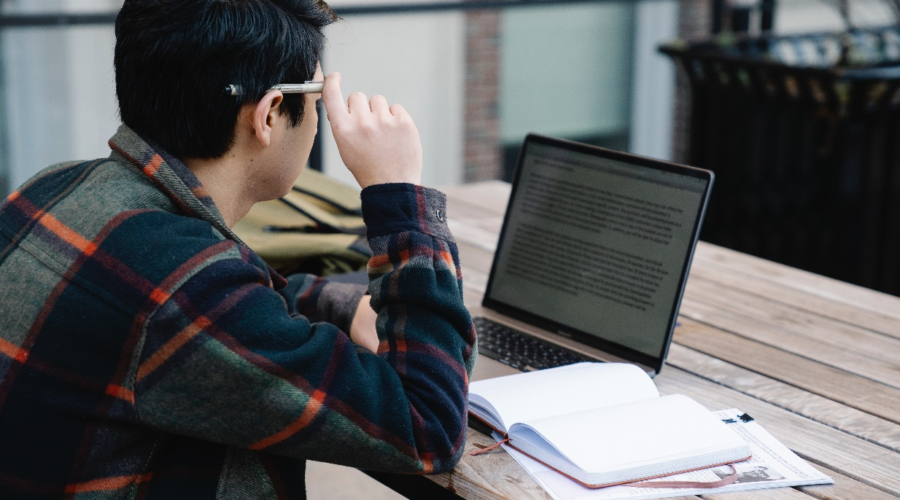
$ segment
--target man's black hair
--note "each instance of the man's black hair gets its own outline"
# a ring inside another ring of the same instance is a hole
[[[142,136],[153,141],[175,157],[212,159],[222,157],[232,147],[237,116],[242,104],[258,102],[268,88],[280,83],[302,83],[313,78],[324,47],[322,28],[338,18],[322,0],[126,0],[116,20],[115,74],[121,120]],[[280,112],[289,116],[293,126],[299,125],[303,117],[305,100],[302,94],[285,95]],[[237,84],[244,90],[242,96],[230,96],[225,89],[228,84]]]

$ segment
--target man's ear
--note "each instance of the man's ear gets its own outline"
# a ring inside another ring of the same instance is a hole
[[[255,136],[263,147],[268,147],[271,143],[271,136],[274,123],[280,118],[279,113],[280,106],[283,101],[283,94],[277,90],[273,90],[266,93],[256,106],[252,116],[252,126],[254,130]]]

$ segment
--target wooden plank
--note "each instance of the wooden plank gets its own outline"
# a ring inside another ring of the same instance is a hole
[[[759,399],[857,437],[877,444],[894,451],[900,453],[900,425],[784,383],[762,374],[750,371],[735,365],[678,344],[672,344],[666,363],[726,387]]]
[[[459,251],[460,262],[464,270],[471,269],[485,274],[489,273],[492,263],[493,257],[493,253],[472,245],[464,239],[461,238],[457,240],[457,244]]]
[[[879,490],[836,472],[826,467],[815,464],[810,464],[815,468],[832,478],[836,483],[832,486],[814,486],[800,487],[799,490],[819,500],[857,500],[861,499],[870,500],[895,500],[900,497]]]
[[[753,285],[731,275],[731,286],[721,281],[726,278],[719,272],[710,273],[704,270],[697,269],[691,275],[687,286],[686,297],[695,297],[709,303],[729,303],[729,310],[753,317],[795,333],[820,340],[821,342],[862,353],[880,359],[896,362],[897,357],[879,351],[900,352],[900,339],[881,332],[829,317],[816,312],[798,307],[792,302],[781,299],[765,290],[754,289]],[[900,330],[900,322],[895,326]]]
[[[502,181],[488,181],[484,182],[474,183],[464,185],[446,186],[438,188],[447,195],[448,200],[464,202],[481,208],[489,212],[497,214],[502,214],[505,212],[509,199],[511,188],[510,184]]]
[[[457,242],[464,242],[469,245],[483,250],[492,254],[496,249],[498,238],[497,233],[457,219],[450,219],[447,224]]]
[[[492,237],[494,240],[499,233],[503,222],[503,214],[486,210],[482,207],[471,204],[463,200],[448,198],[447,203],[447,214],[449,219],[474,225],[478,227],[492,231]]]
[[[717,328],[710,328],[701,323],[684,319],[675,332],[674,340],[678,343],[755,372],[763,373],[772,378],[894,422],[900,422],[900,390],[823,364],[811,359],[787,352]]]
[[[493,261],[493,252],[486,250],[483,246],[473,245],[473,238],[477,238],[476,232],[467,230],[472,226],[468,226],[466,230],[454,231],[457,241],[459,252],[460,263],[462,267],[463,281],[466,304],[471,306],[479,303],[487,285],[488,275]],[[476,239],[474,243],[478,244]]]
[[[765,429],[804,459],[822,465],[862,483],[893,495],[900,496],[900,455],[879,445],[868,442],[768,403],[690,374],[678,368],[668,366],[654,379],[662,394],[680,393],[691,397],[712,410],[736,407],[751,414]]]
[[[702,495],[701,498],[705,500],[813,500],[810,496],[800,491],[790,488],[776,488],[753,491],[738,492],[722,494]]]
[[[900,390],[900,368],[897,364],[870,357],[818,342],[814,339],[796,335],[778,327],[759,322],[755,319],[726,311],[713,304],[705,304],[686,299],[680,313],[683,317],[693,319],[716,327],[734,334],[801,357],[814,359],[815,361]]]
[[[509,454],[502,450],[486,453],[472,458],[470,453],[496,443],[493,439],[477,431],[469,429],[463,457],[459,463],[451,472],[427,477],[443,487],[466,499],[551,500],[550,496],[529,476]]]
[[[461,256],[461,261],[463,264],[462,275],[463,273],[463,285],[466,303],[467,307],[475,304],[477,299],[478,304],[486,289],[488,277],[488,273],[466,266],[465,262]]]
[[[701,241],[695,254],[695,262],[703,262],[710,261],[734,271],[765,278],[786,287],[793,288],[817,296],[840,302],[867,311],[900,320],[900,298],[783,265],[707,243]],[[895,336],[900,336],[898,331]]]
[[[819,316],[742,290],[726,287],[699,277],[691,276],[680,311],[682,315],[713,325],[731,332],[801,356],[813,358],[820,362],[878,381],[896,388],[900,388],[900,340],[864,329]]]
[[[863,309],[847,303],[843,300],[816,295],[804,290],[784,285],[765,276],[758,276],[722,265],[717,261],[697,259],[692,267],[691,277],[700,276],[727,286],[750,290],[757,294],[789,304],[793,307],[846,323],[854,325],[887,335],[896,337],[900,329],[900,320],[883,313]]]
[[[484,291],[486,288],[488,278],[486,274],[475,272],[468,272],[464,271],[463,276],[463,287],[466,307],[471,307],[481,303]]]

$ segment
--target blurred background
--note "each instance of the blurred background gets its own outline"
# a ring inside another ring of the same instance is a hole
[[[846,33],[897,24],[893,0],[507,0],[452,3],[423,0],[335,0],[330,3],[344,20],[326,29],[329,40],[323,61],[324,70],[343,73],[345,95],[357,90],[403,104],[415,119],[424,143],[426,185],[437,186],[494,179],[509,179],[522,138],[530,131],[715,169],[719,179],[702,239],[892,293],[900,293],[900,228],[885,241],[886,227],[900,227],[900,206],[889,201],[900,196],[899,152],[886,162],[889,176],[869,184],[896,187],[881,193],[875,206],[843,210],[846,225],[858,224],[863,208],[885,220],[872,230],[871,252],[826,250],[842,242],[861,240],[860,236],[815,228],[836,218],[830,215],[812,223],[784,211],[810,196],[803,213],[824,213],[831,195],[813,181],[810,189],[784,180],[785,189],[774,194],[765,191],[785,178],[781,172],[750,182],[726,169],[754,151],[767,151],[773,146],[747,131],[739,132],[754,143],[716,163],[707,149],[726,139],[713,139],[714,133],[736,124],[697,121],[700,94],[715,93],[713,87],[697,85],[704,73],[718,72],[721,85],[750,77],[699,62],[681,63],[681,70],[658,47],[676,40],[713,40],[722,48],[741,38],[783,37],[798,48],[804,33],[832,33],[839,46]],[[0,0],[0,192],[8,193],[39,170],[55,162],[108,156],[107,142],[119,124],[114,88],[112,23],[122,0]],[[321,120],[320,134],[309,165],[352,184],[352,177],[343,167],[325,120]],[[774,140],[804,142],[788,135],[796,123],[741,115],[761,130],[774,130]],[[846,103],[827,108],[823,101],[803,113],[843,123]],[[830,268],[836,262],[862,262],[878,262],[867,270]],[[758,50],[760,44],[750,44],[757,60],[777,60],[777,54]],[[836,167],[814,173],[839,179],[847,173]],[[801,156],[788,156],[778,162],[804,164]],[[721,100],[705,106],[733,112]],[[720,205],[727,199],[744,200],[741,207]],[[855,180],[828,189],[846,192]],[[772,94],[772,82],[763,82],[764,91],[747,91]],[[886,135],[881,142],[896,143],[900,135]],[[838,81],[836,95],[850,92]],[[819,134],[826,143],[841,135],[837,135]],[[759,165],[745,165],[743,171],[759,171]],[[887,83],[894,92],[899,75]],[[807,226],[818,232],[806,236]],[[889,103],[897,109],[896,94]],[[798,86],[786,79],[788,89]]]
[[[345,90],[385,95],[389,101],[402,103],[415,118],[425,144],[426,184],[435,185],[508,177],[523,136],[533,131],[666,159],[674,159],[675,66],[656,47],[677,38],[696,38],[711,35],[710,0],[602,0],[571,2],[561,0],[548,5],[482,10],[455,9],[393,13],[352,7],[419,6],[422,0],[381,1],[335,0],[330,3],[345,19],[326,29],[329,41],[323,63],[326,71],[342,71]],[[122,0],[0,0],[0,189],[7,193],[45,166],[59,161],[107,156],[107,141],[119,124],[114,89],[112,16],[80,17],[76,15],[114,13]],[[775,32],[782,33],[842,29],[837,7],[821,0],[782,0],[776,5]],[[856,0],[850,5],[859,24],[884,24],[891,16],[881,0]],[[320,167],[330,174],[350,181],[325,126]]]
[[[343,73],[345,95],[357,90],[403,104],[416,120],[423,141],[426,167],[423,184],[434,186],[510,178],[520,144],[526,133],[534,132],[715,169],[718,181],[701,239],[891,293],[900,294],[900,75],[900,35],[866,35],[866,30],[897,25],[896,11],[887,0],[511,0],[451,3],[423,0],[332,0],[343,21],[328,28],[323,68]],[[45,166],[61,161],[108,156],[107,142],[119,125],[114,87],[112,23],[122,0],[0,0],[0,191],[4,196]],[[310,498],[398,498],[394,493],[352,469],[312,463],[309,472]],[[353,184],[338,155],[326,121],[322,120],[310,167]],[[853,65],[886,70],[859,87],[840,68]],[[850,33],[881,55],[871,65],[851,49]],[[824,61],[803,62],[803,51],[821,55]],[[658,48],[677,40],[669,57]],[[864,101],[855,112],[853,94]],[[696,47],[683,41],[706,40]]]

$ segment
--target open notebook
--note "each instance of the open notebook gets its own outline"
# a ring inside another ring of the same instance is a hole
[[[704,407],[687,397],[679,395],[660,396],[650,377],[636,365],[616,363],[580,363],[562,367],[495,378],[471,383],[469,393],[470,413],[509,440],[508,445],[588,487],[596,488],[665,476],[677,473],[746,460],[752,455],[746,442]]]

